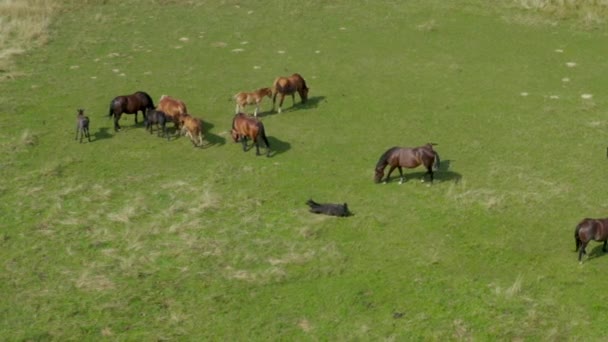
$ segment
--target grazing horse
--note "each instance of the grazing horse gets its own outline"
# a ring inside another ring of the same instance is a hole
[[[576,226],[574,234],[576,247],[575,251],[579,251],[578,258],[579,262],[582,262],[582,258],[583,254],[586,254],[586,246],[591,240],[603,242],[602,251],[606,253],[606,249],[608,240],[608,218],[600,219],[585,218]]]
[[[236,102],[235,114],[237,114],[243,110],[245,106],[251,104],[255,104],[256,108],[254,112],[254,116],[257,117],[257,112],[258,114],[260,104],[264,97],[272,98],[272,88],[261,88],[253,92],[240,92],[236,94],[233,98]]]
[[[89,131],[89,125],[90,121],[88,117],[84,115],[84,110],[82,109],[78,109],[77,111],[76,130],[76,135],[75,140],[77,140],[80,134],[80,143],[82,143],[82,140],[85,135],[90,143],[90,140],[91,142]]]
[[[117,96],[111,101],[109,109],[109,117],[114,116],[114,127],[115,131],[122,129],[118,123],[118,122],[122,114],[135,114],[135,123],[138,123],[137,117],[138,111],[142,111],[142,116],[146,117],[145,111],[148,109],[154,109],[154,104],[152,99],[146,92],[138,91],[131,95]]]
[[[320,214],[324,214],[332,216],[336,216],[343,217],[350,216],[351,214],[348,208],[347,203],[340,204],[324,203],[323,204],[317,203],[310,198],[306,203],[310,208],[309,212]]]
[[[181,128],[181,133],[187,135],[195,147],[203,145],[203,123],[201,119],[192,116],[188,114],[182,114],[179,119]]]
[[[274,91],[273,100],[273,111],[274,111],[277,94],[281,94],[278,112],[281,113],[282,107],[283,102],[286,95],[292,95],[292,104],[295,104],[295,92],[298,92],[303,104],[307,101],[309,88],[307,86],[305,81],[300,74],[296,73],[288,77],[280,77],[276,78],[273,84]]]
[[[156,125],[158,130],[157,135],[160,136],[166,136],[167,140],[171,140],[166,130],[166,121],[167,121],[165,113],[161,111],[153,109],[148,109],[146,113],[146,118],[144,122],[146,129],[148,129],[151,135],[153,132],[153,126]]]
[[[401,178],[399,184],[402,184],[405,179],[401,167],[414,168],[422,164],[427,170],[427,174],[429,174],[431,183],[433,182],[433,171],[435,171],[439,168],[440,160],[438,153],[433,148],[433,144],[429,143],[419,147],[411,148],[393,147],[384,152],[375,166],[375,175],[374,179],[376,183],[380,183],[384,175],[384,170],[388,164],[390,168],[384,183],[388,182],[391,174],[395,168],[398,168]]]
[[[162,95],[159,101],[157,109],[164,112],[168,120],[172,121],[176,130],[180,129],[180,116],[188,113],[187,108],[184,102],[176,98],[166,95]]]
[[[252,146],[250,147],[256,146],[256,155],[260,155],[259,148],[259,142],[260,138],[263,140],[266,146],[267,152],[266,156],[270,157],[270,148],[268,140],[266,136],[264,126],[262,122],[255,118],[243,113],[239,113],[235,115],[232,125],[231,135],[235,143],[241,141],[243,147],[243,151],[247,151],[247,138],[252,139]]]

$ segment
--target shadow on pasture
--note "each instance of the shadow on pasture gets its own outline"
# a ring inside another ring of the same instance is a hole
[[[106,139],[110,138],[113,136],[110,132],[111,129],[107,127],[102,127],[92,135],[92,141],[94,141]]]
[[[271,153],[269,157],[274,157],[274,156],[285,152],[289,150],[291,147],[290,143],[281,140],[275,137],[269,136],[267,136],[270,146]]]
[[[592,249],[588,248],[591,247],[588,245],[586,249],[587,251],[587,259],[589,260],[599,258],[604,256],[608,253],[602,251],[603,243],[602,243],[595,245]],[[590,244],[592,243],[594,242],[590,242]]]
[[[292,100],[291,102],[290,96],[286,96],[283,105],[282,113],[297,112],[295,111],[317,108],[320,102],[325,100],[325,96],[317,96],[308,98],[307,103],[301,103],[301,100],[296,93],[296,103],[292,105]],[[274,112],[271,108],[265,111],[261,111],[258,113],[258,117],[270,116],[278,114],[278,103],[279,101],[278,98]]]
[[[211,133],[211,129],[215,126],[213,124],[205,121],[203,123],[204,141],[206,142],[202,147],[202,148],[206,148],[218,145],[220,146],[225,144],[226,143],[226,139],[224,137]]]
[[[319,104],[320,103],[324,101],[325,101],[325,96],[312,96],[314,97],[309,97],[306,103],[298,103],[293,107],[298,108],[306,109],[317,108]]]

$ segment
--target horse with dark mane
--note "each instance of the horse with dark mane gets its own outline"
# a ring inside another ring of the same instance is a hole
[[[586,247],[591,240],[603,242],[602,251],[606,253],[606,249],[608,240],[608,218],[600,219],[585,218],[575,228],[574,236],[576,247],[575,251],[578,251],[578,259],[581,263],[583,254],[586,254]]]
[[[243,110],[246,105],[255,104],[256,108],[254,112],[254,116],[257,117],[257,112],[258,114],[260,104],[264,97],[272,98],[272,88],[261,88],[252,92],[240,92],[236,94],[233,98],[236,102],[235,114],[237,114]]]
[[[76,135],[75,140],[78,140],[79,134],[80,136],[80,143],[82,143],[83,137],[86,136],[89,142],[91,141],[89,131],[89,125],[90,121],[88,117],[84,115],[84,111],[83,109],[79,109],[77,110],[76,131]]]
[[[340,204],[326,203],[318,203],[310,199],[306,203],[310,208],[310,212],[318,214],[323,214],[333,216],[345,217],[351,215],[351,212],[349,211],[347,203]]]
[[[171,140],[169,136],[166,129],[166,121],[167,121],[165,113],[161,111],[153,109],[148,109],[146,113],[146,117],[144,121],[144,124],[151,134],[153,133],[153,126],[156,125],[158,130],[156,136],[160,136],[162,132],[162,136],[166,136],[167,140]]]
[[[280,77],[276,78],[273,84],[274,91],[273,100],[273,111],[274,111],[277,94],[281,94],[278,112],[281,113],[282,107],[283,102],[286,95],[292,95],[292,105],[295,104],[295,92],[299,92],[298,93],[303,104],[307,101],[309,88],[307,86],[305,81],[300,74],[296,73],[288,77]]]
[[[114,127],[115,131],[121,130],[121,128],[118,122],[122,114],[135,114],[135,123],[138,124],[137,115],[140,110],[145,120],[146,116],[146,110],[155,108],[153,101],[147,93],[142,91],[138,91],[133,94],[129,95],[117,96],[111,101],[109,109],[109,115],[110,117],[114,116]]]
[[[400,180],[399,184],[402,184],[405,178],[401,167],[411,168],[415,168],[422,165],[427,169],[427,174],[429,174],[431,183],[434,181],[433,172],[439,169],[440,159],[438,153],[433,148],[433,144],[429,143],[422,146],[412,148],[406,147],[393,147],[384,152],[377,163],[375,169],[375,175],[374,179],[376,183],[380,183],[384,175],[384,170],[388,164],[390,166],[389,171],[384,182],[388,183],[391,174],[396,167],[399,171],[400,175]]]
[[[241,141],[243,147],[243,151],[248,151],[246,139],[250,138],[252,141],[252,145],[250,148],[254,145],[256,146],[256,155],[260,155],[259,148],[259,139],[263,140],[266,146],[267,152],[266,156],[270,157],[270,148],[268,140],[266,136],[264,126],[262,122],[255,118],[243,113],[239,113],[235,115],[232,124],[231,135],[235,143]]]

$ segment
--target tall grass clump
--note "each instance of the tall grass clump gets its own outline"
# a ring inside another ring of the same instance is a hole
[[[559,20],[575,19],[576,23],[584,28],[589,29],[596,28],[606,22],[605,18],[608,13],[608,0],[516,0],[516,4],[522,8],[544,14]]]
[[[30,49],[45,44],[48,40],[48,29],[55,6],[53,0],[0,0],[0,80],[14,77],[18,74],[15,68],[15,57],[24,53]]]

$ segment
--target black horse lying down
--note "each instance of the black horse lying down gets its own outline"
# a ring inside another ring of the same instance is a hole
[[[324,203],[322,204],[314,202],[311,198],[305,203],[310,206],[310,212],[320,214],[324,214],[334,216],[338,216],[343,217],[350,216],[351,214],[348,208],[347,203],[342,204],[338,204]]]

